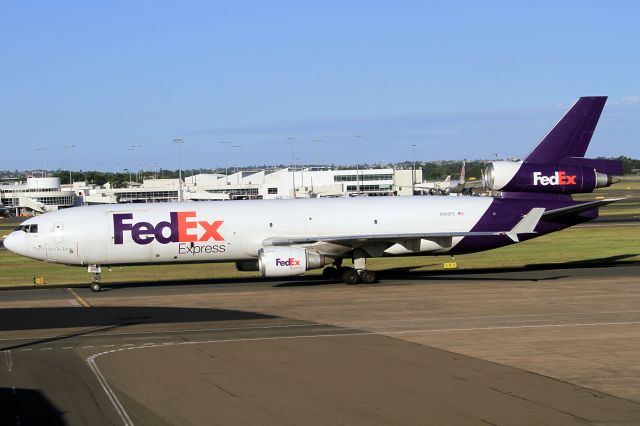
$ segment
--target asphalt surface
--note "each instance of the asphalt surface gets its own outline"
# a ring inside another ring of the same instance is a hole
[[[95,294],[84,288],[31,289],[0,291],[0,424],[510,424],[640,424],[640,309],[640,265],[619,259],[601,259],[623,262],[615,267],[572,264],[552,269],[544,265],[506,271],[434,272],[393,271],[378,284],[351,286],[304,278],[294,280],[123,284]]]

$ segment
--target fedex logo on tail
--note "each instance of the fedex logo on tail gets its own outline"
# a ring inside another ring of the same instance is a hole
[[[169,221],[162,221],[154,225],[152,223],[143,221],[139,222],[133,222],[133,213],[117,213],[113,215],[114,229],[114,244],[123,244],[125,232],[130,232],[132,240],[136,243],[144,245],[156,241],[161,244],[166,244],[174,242],[199,242],[212,240],[219,241],[224,241],[223,236],[219,233],[219,229],[224,221],[214,221],[212,222],[195,220],[196,215],[196,211],[184,211],[180,212],[170,212],[169,217]]]
[[[554,175],[550,176],[543,176],[541,172],[533,172],[533,185],[539,185],[546,186],[550,185],[554,186],[559,185],[577,185],[576,180],[577,175],[569,175],[564,171],[557,171]]]
[[[277,267],[278,266],[288,266],[292,267],[297,266],[301,266],[301,260],[296,259],[294,258],[290,258],[286,259],[276,258],[275,262]]]

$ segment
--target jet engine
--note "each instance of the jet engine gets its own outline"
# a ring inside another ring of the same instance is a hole
[[[522,192],[531,192],[561,194],[588,193],[597,188],[606,187],[619,180],[608,174],[602,173],[593,168],[573,165],[541,165],[519,162],[496,161],[489,164],[485,171],[486,184],[489,189],[497,191]]]
[[[296,247],[268,247],[260,250],[258,260],[259,269],[262,277],[279,277],[300,275],[308,270],[320,268],[334,260],[319,253],[302,248]]]

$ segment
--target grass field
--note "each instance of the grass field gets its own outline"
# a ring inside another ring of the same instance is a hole
[[[512,246],[481,253],[457,256],[456,260],[460,269],[493,268],[508,268],[539,264],[590,263],[640,262],[640,225],[614,226],[573,228]],[[182,280],[201,280],[211,278],[219,279],[257,276],[257,272],[237,272],[233,263],[217,264],[165,265],[116,267],[110,272],[103,269],[103,282],[108,283],[151,282]],[[86,284],[89,278],[85,268],[56,265],[27,259],[4,250],[0,250],[0,287],[33,285],[33,277],[43,276],[48,285],[59,284]],[[440,257],[410,257],[373,259],[369,261],[368,268],[376,270],[389,269],[442,270],[442,263],[451,260],[447,255]],[[320,273],[320,269],[309,273]]]
[[[604,198],[622,198],[622,200],[612,204],[605,206],[600,209],[600,215],[603,217],[612,218],[618,216],[636,216],[640,219],[640,176],[633,175],[622,177],[622,181],[611,186],[611,187],[599,189],[590,194],[577,194],[572,197],[577,201],[587,201]]]

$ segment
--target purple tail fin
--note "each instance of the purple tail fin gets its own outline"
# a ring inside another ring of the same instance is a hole
[[[570,109],[555,126],[525,159],[524,162],[538,164],[552,163],[568,157],[584,157],[594,131],[607,99],[606,95],[596,97],[581,97]]]

